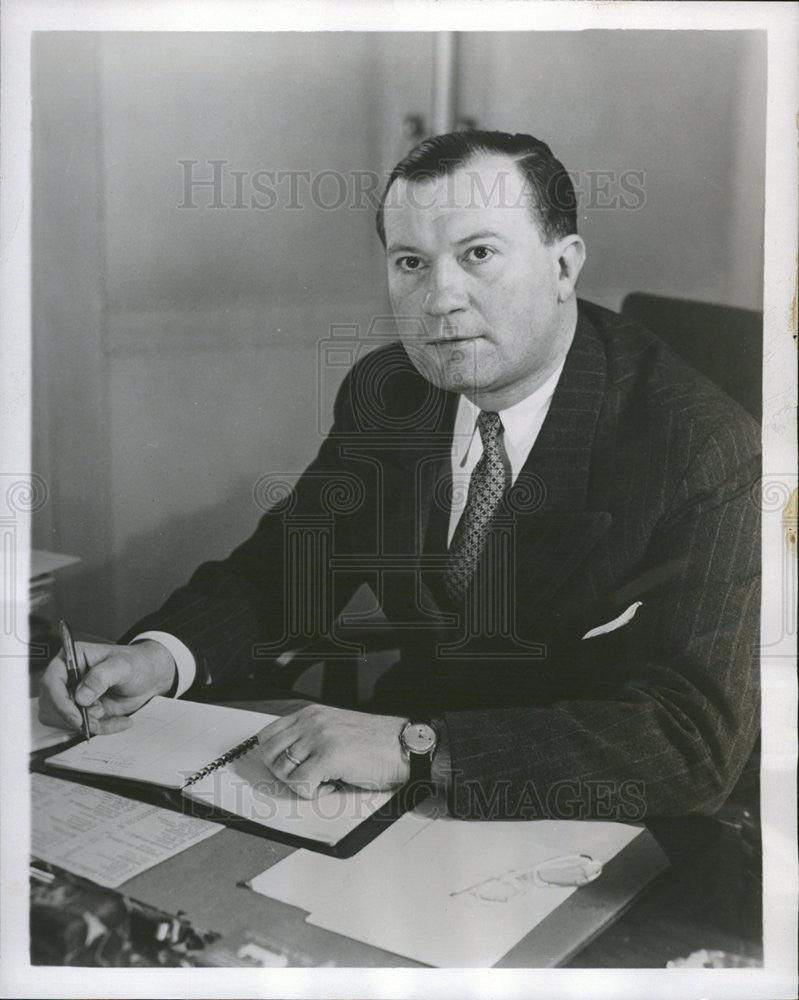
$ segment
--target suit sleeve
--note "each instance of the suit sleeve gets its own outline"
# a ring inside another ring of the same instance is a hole
[[[645,575],[663,580],[646,593],[641,608],[624,631],[625,654],[607,670],[600,698],[565,700],[539,707],[445,713],[452,767],[449,808],[456,815],[469,818],[550,817],[630,820],[717,810],[725,800],[745,764],[759,729],[759,682],[760,558],[759,503],[756,492],[760,469],[758,430],[749,424],[717,428],[694,457],[650,539]]]
[[[333,427],[312,464],[305,470],[293,490],[282,489],[278,476],[267,480],[266,495],[275,490],[282,496],[262,517],[254,533],[223,560],[203,563],[185,585],[174,592],[158,610],[135,623],[119,641],[125,643],[144,632],[161,631],[177,637],[194,655],[197,671],[190,690],[198,690],[218,682],[226,683],[248,675],[258,663],[275,671],[274,660],[285,648],[294,648],[319,637],[330,628],[340,603],[344,604],[343,587],[331,588],[325,558],[329,555],[330,529],[334,517],[339,546],[348,529],[348,513],[355,512],[363,492],[355,474],[348,472],[339,459],[341,444],[352,424],[348,376],[337,396]],[[308,565],[308,560],[315,560],[313,571],[304,575],[297,570]],[[279,679],[285,686],[291,679],[284,676]]]

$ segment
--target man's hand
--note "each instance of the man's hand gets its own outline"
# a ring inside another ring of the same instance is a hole
[[[129,646],[86,643],[76,643],[78,664],[86,663],[88,668],[77,689],[75,701],[88,708],[91,733],[106,734],[123,730],[131,724],[125,716],[131,714],[156,695],[168,692],[174,681],[175,665],[173,658],[163,645],[151,639]],[[40,688],[39,717],[43,723],[63,728],[81,728],[81,717],[67,689],[67,669],[60,654],[48,666],[43,676]]]
[[[409,763],[404,758],[399,741],[399,735],[406,718],[368,714],[313,704],[273,722],[258,734],[262,758],[269,771],[302,797],[311,798],[319,794],[322,783],[340,780],[352,785],[373,789],[386,789],[404,784],[409,779]]]

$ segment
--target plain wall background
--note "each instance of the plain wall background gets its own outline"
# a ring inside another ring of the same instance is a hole
[[[222,556],[255,527],[257,482],[266,473],[298,474],[315,453],[329,421],[334,392],[351,360],[374,341],[370,333],[387,313],[382,256],[367,198],[354,198],[357,171],[382,176],[414,142],[404,131],[405,116],[416,114],[429,121],[434,41],[431,34],[262,34],[42,33],[33,49],[33,229],[34,471],[47,481],[50,497],[34,528],[34,545],[80,555],[84,561],[63,580],[60,605],[77,627],[112,637],[168,594],[202,559]],[[482,127],[531,132],[547,141],[573,174],[581,197],[580,227],[590,251],[579,293],[614,309],[633,290],[761,308],[765,109],[765,37],[757,32],[594,32],[465,34],[458,38],[458,114]],[[275,185],[277,204],[267,210],[251,207],[252,176],[258,170],[337,172],[348,186],[343,203],[333,177],[318,187],[316,200],[300,178],[299,208],[290,208],[287,183]],[[195,160],[194,178],[211,179],[211,159],[223,160],[222,207],[212,208],[213,190],[196,186],[187,210],[183,160]],[[620,178],[631,174],[638,192],[621,197]],[[233,171],[241,171],[242,196],[237,201]]]

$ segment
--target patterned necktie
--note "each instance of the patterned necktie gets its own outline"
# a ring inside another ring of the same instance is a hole
[[[495,412],[480,412],[477,422],[483,446],[483,453],[471,475],[466,506],[456,528],[449,550],[449,558],[444,581],[447,594],[454,605],[463,601],[488,535],[492,519],[503,496],[505,484],[505,472],[500,450],[498,437],[502,427],[499,415]]]

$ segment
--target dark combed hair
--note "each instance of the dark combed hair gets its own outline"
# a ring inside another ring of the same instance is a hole
[[[377,212],[376,225],[382,244],[386,244],[384,214],[387,196],[394,182],[400,178],[410,181],[422,181],[451,174],[480,154],[501,154],[512,158],[529,186],[531,194],[531,209],[545,243],[550,244],[556,240],[577,232],[576,197],[570,175],[545,143],[527,134],[514,134],[498,131],[469,130],[438,135],[422,141],[395,166],[390,175]]]

